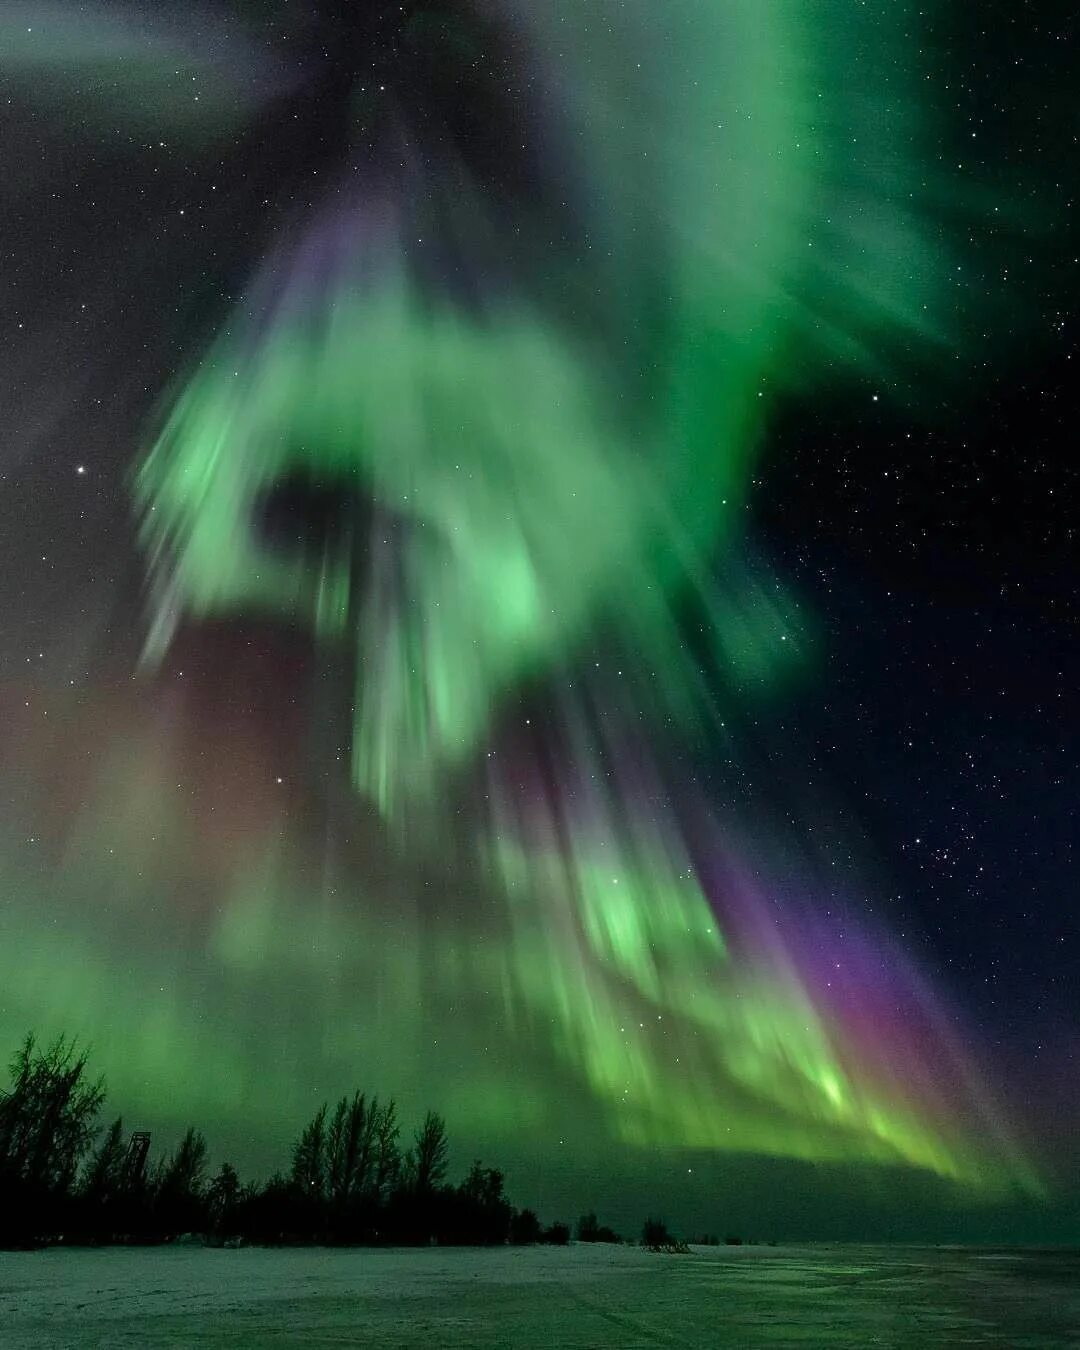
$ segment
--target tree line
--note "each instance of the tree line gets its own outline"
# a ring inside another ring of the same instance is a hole
[[[64,1036],[42,1048],[31,1034],[10,1061],[8,1090],[0,1092],[0,1246],[32,1246],[47,1243],[155,1243],[195,1234],[210,1243],[456,1245],[569,1243],[570,1226],[560,1222],[544,1226],[533,1211],[514,1207],[505,1195],[503,1174],[476,1161],[459,1184],[448,1182],[449,1143],[443,1118],[431,1110],[403,1148],[396,1103],[360,1092],[321,1107],[293,1143],[289,1168],[263,1182],[245,1183],[227,1161],[211,1175],[205,1137],[190,1127],[172,1153],[150,1161],[148,1134],[126,1133],[122,1119],[99,1125],[106,1097],[103,1080],[90,1077],[86,1055]],[[591,1213],[578,1222],[578,1238],[586,1242],[622,1240]],[[642,1236],[647,1246],[673,1242],[662,1223],[650,1219]]]

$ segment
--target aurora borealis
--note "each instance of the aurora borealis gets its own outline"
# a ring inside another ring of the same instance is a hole
[[[5,536],[27,581],[10,589],[10,656],[0,694],[0,1036],[66,1030],[88,1039],[125,1115],[167,1135],[192,1120],[261,1164],[321,1097],[367,1082],[412,1115],[437,1104],[467,1148],[488,1150],[543,1197],[582,1172],[632,1179],[643,1205],[653,1174],[694,1214],[709,1212],[701,1186],[793,1187],[790,1212],[774,1197],[772,1221],[813,1227],[814,1191],[874,1190],[875,1212],[959,1213],[1054,1205],[1061,1185],[1016,1084],[913,894],[839,773],[824,787],[803,708],[836,708],[849,642],[820,578],[829,552],[783,541],[820,538],[810,505],[767,496],[797,464],[829,462],[813,428],[848,399],[902,422],[995,316],[988,284],[959,285],[1009,241],[972,242],[995,211],[1027,219],[993,180],[953,182],[944,151],[956,113],[936,35],[949,7],[768,0],[320,5],[302,22],[277,3],[192,5],[189,25],[135,3],[65,7],[20,0],[0,20],[0,56],[24,135],[42,148],[18,186],[45,225],[14,229],[13,313],[37,313],[3,373],[12,390],[10,481],[63,471],[69,521],[39,486]],[[64,581],[87,561],[48,530],[85,539],[98,571],[88,592]],[[883,432],[863,481],[892,488]],[[875,690],[883,726],[903,699],[882,674]],[[1040,307],[1035,293],[1011,305],[1014,335]]]

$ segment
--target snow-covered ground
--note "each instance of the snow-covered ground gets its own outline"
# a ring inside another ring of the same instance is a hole
[[[209,1250],[193,1247],[0,1253],[0,1345],[6,1350],[49,1350],[53,1347],[352,1346],[385,1347],[685,1347],[706,1350],[728,1347],[889,1347],[895,1350],[982,1346],[1055,1350],[1080,1343],[1080,1253],[865,1247],[693,1249],[689,1256],[655,1255],[630,1247],[576,1245],[569,1248],[385,1250]]]

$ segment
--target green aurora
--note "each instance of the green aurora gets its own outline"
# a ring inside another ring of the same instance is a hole
[[[48,733],[28,707],[8,762],[42,790],[72,737],[88,747],[77,799],[62,808],[48,874],[5,867],[0,946],[0,1034],[13,1044],[28,1026],[86,1036],[128,1116],[168,1125],[185,1117],[264,1143],[358,1076],[417,1112],[433,1102],[467,1138],[535,1141],[539,1157],[571,1133],[646,1156],[724,1153],[924,1171],[972,1202],[1042,1189],[954,1041],[953,1022],[886,938],[875,960],[902,1008],[886,1028],[853,984],[846,1001],[827,997],[813,970],[826,949],[759,884],[711,882],[684,819],[675,756],[656,754],[663,806],[642,811],[636,774],[609,766],[625,739],[723,743],[737,757],[741,711],[813,672],[813,620],[749,553],[744,535],[760,446],[776,399],[827,377],[884,372],[895,349],[948,341],[948,265],[922,196],[922,146],[933,130],[922,91],[916,7],[774,0],[505,6],[553,108],[552,157],[584,228],[571,240],[506,222],[464,164],[419,150],[401,179],[330,187],[281,231],[231,316],[178,383],[132,476],[154,607],[136,713],[122,734],[88,738],[78,702],[51,697]],[[173,642],[196,622],[214,631],[263,618],[282,623],[348,668],[353,827],[319,835],[326,802],[306,748],[283,770],[248,722],[219,741],[192,695],[175,692]],[[302,482],[349,504],[326,535],[279,547],[259,524],[265,501],[280,482]],[[551,738],[555,786],[523,791],[535,764],[503,741],[526,690],[551,683],[568,706]],[[477,280],[477,300],[465,308],[427,281],[426,241],[435,235]],[[71,84],[81,59],[70,33],[44,62],[57,89]],[[717,857],[739,858],[745,841],[717,812],[708,829]],[[700,650],[690,651],[680,623],[689,603],[706,617]],[[602,734],[584,731],[597,705],[611,710]],[[176,132],[198,144],[203,124],[185,120]],[[705,664],[726,672],[721,696]]]

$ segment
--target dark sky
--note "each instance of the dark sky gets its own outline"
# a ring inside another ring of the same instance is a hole
[[[1075,22],[1053,6],[947,6],[935,25],[939,66],[955,115],[943,128],[938,155],[1009,198],[1036,200],[1038,223],[1001,250],[1002,230],[982,219],[967,224],[968,256],[987,315],[964,347],[933,368],[917,368],[897,407],[872,382],[839,400],[793,409],[774,434],[758,497],[758,517],[786,565],[795,569],[826,623],[829,637],[829,696],[802,709],[820,754],[914,907],[922,931],[995,1036],[1019,1057],[1034,1060],[1061,1048],[1062,1030],[1075,1024],[1078,997],[1075,894],[1078,726],[1077,408],[1076,117],[1065,105],[1075,63]]]
[[[81,68],[36,90],[19,68],[1,100],[0,386],[6,433],[0,463],[0,687],[3,691],[4,929],[11,992],[0,996],[0,1030],[10,1038],[34,1012],[49,1030],[71,1023],[100,1046],[119,1091],[168,1135],[189,1112],[256,1166],[269,1166],[310,1103],[343,1090],[349,1057],[322,1023],[349,1017],[351,980],[365,981],[355,1016],[389,999],[435,1029],[447,997],[449,1060],[417,1050],[401,1091],[407,1106],[452,1088],[461,1063],[488,1039],[488,988],[457,998],[448,970],[504,933],[466,908],[471,876],[451,849],[439,883],[451,899],[433,916],[430,867],[405,865],[340,782],[340,726],[317,717],[333,681],[306,635],[248,614],[186,630],[160,671],[137,668],[148,613],[145,560],[135,542],[130,477],[162,404],[214,331],[240,325],[233,308],[271,240],[309,207],[350,148],[342,116],[356,116],[354,47],[373,43],[383,71],[402,59],[386,35],[328,5],[309,27],[262,33],[259,59],[209,117],[215,133],[172,132],[176,116],[159,89],[126,89],[104,116]],[[1075,864],[1080,757],[1077,412],[1075,23],[1017,3],[941,6],[923,46],[937,110],[925,177],[938,184],[926,211],[965,269],[948,304],[957,340],[928,354],[908,334],[890,340],[891,365],[876,376],[842,371],[777,401],[754,476],[749,529],[756,557],[794,588],[819,633],[811,669],[761,714],[763,732],[737,772],[743,810],[797,834],[820,808],[845,877],[861,876],[881,918],[957,1015],[1021,1143],[1048,1177],[1048,1201],[1007,1199],[973,1217],[913,1168],[896,1172],[859,1160],[712,1153],[681,1138],[607,1156],[591,1133],[602,1114],[551,1045],[525,1053],[552,1098],[534,1117],[501,1095],[517,1069],[514,1037],[495,1030],[461,1132],[510,1162],[514,1196],[546,1211],[601,1203],[624,1225],[650,1200],[659,1176],[679,1221],[712,1227],[718,1189],[735,1221],[797,1235],[1076,1237],[1080,944]],[[468,91],[402,80],[403,99],[451,122],[450,136],[509,213],[535,209],[547,227],[572,233],[573,191],[552,192],[549,165],[507,160],[502,130],[544,123],[531,81],[506,77],[521,56],[512,43],[471,79]],[[191,32],[226,54],[243,6],[191,6]],[[331,971],[313,1008],[286,947],[310,937]],[[717,742],[689,754],[696,780],[721,797],[731,789],[730,756]],[[366,1064],[392,1075],[397,1051],[378,1017],[357,1031]],[[138,44],[159,36],[138,5],[88,13],[103,34],[115,16]],[[303,1079],[276,1122],[265,1105],[294,1055],[307,1057]],[[348,878],[378,898],[373,924],[334,909]],[[278,81],[273,124],[240,115],[262,79]],[[255,1106],[218,1088],[241,1063]],[[61,27],[58,7],[22,5],[27,21]],[[10,973],[19,963],[54,992],[29,995]],[[321,895],[310,933],[297,895]],[[212,948],[227,981],[191,955]],[[125,1003],[102,996],[110,964]],[[364,945],[364,957],[337,970],[346,945]],[[151,985],[175,998],[155,1011],[146,1002]],[[540,677],[527,698],[553,706]],[[196,1062],[209,1037],[221,1059]],[[565,1106],[569,1147],[554,1123]]]

